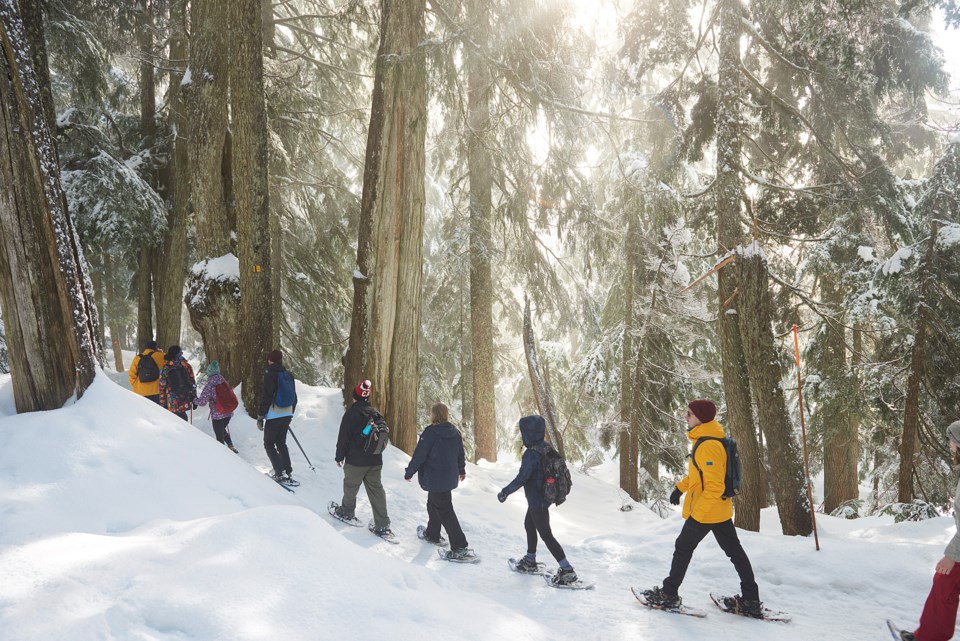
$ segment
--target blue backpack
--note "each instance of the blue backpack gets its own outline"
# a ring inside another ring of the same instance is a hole
[[[287,370],[280,370],[277,376],[277,387],[274,399],[274,405],[281,408],[290,407],[293,405],[296,398],[295,385],[292,375]]]

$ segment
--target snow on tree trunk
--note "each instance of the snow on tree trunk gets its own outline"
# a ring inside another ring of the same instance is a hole
[[[227,203],[231,200],[227,130],[228,48],[229,0],[212,0],[192,4],[190,65],[191,81],[187,88],[191,110],[191,144],[190,148],[191,202],[195,218],[198,262],[191,270],[186,298],[192,324],[202,336],[206,359],[219,361],[222,370],[228,378],[235,378],[238,367],[239,265],[232,265],[236,260],[230,240],[231,226]]]
[[[954,220],[960,204],[960,142],[952,142],[936,165],[932,176],[924,186],[924,191],[916,207],[917,213],[928,220],[930,234],[923,262],[919,267],[919,298],[917,302],[916,321],[904,407],[904,425],[901,441],[898,486],[898,501],[906,503],[913,500],[914,490],[914,468],[919,451],[920,399],[921,384],[924,376],[926,359],[925,351],[928,331],[930,287],[935,275],[936,243],[939,221]]]
[[[489,68],[478,52],[471,47],[466,47],[468,71],[468,124],[467,159],[470,187],[470,309],[473,376],[473,393],[475,460],[485,459],[492,462],[497,460],[496,410],[494,388],[495,380],[493,350],[493,288],[491,268],[492,177],[493,165],[489,150],[490,140],[490,94],[492,85]],[[468,7],[469,19],[475,37],[484,39],[478,45],[485,47],[489,31],[489,18],[490,4],[485,0],[471,0]]]
[[[558,425],[556,406],[554,402],[548,381],[541,370],[532,324],[529,299],[525,299],[523,330],[524,349],[532,386],[539,413],[545,419],[547,440],[564,456],[564,448],[562,438]]]
[[[417,442],[418,362],[422,291],[424,205],[425,201],[425,139],[427,120],[426,72],[424,54],[418,49],[424,38],[424,0],[383,0],[381,7],[381,33],[376,65],[361,207],[353,315],[345,372],[344,398],[360,378],[369,378],[373,385],[373,403],[380,408],[392,430],[391,440],[402,450],[411,454]]]
[[[244,405],[253,416],[259,404],[265,356],[273,347],[274,313],[271,226],[268,187],[268,130],[264,90],[263,65],[262,18],[260,0],[232,0],[231,31],[231,110],[233,139],[232,160],[237,219],[240,287],[240,340],[238,354],[239,367],[234,376],[243,383],[242,392]]]
[[[628,212],[629,219],[624,242],[625,269],[624,328],[622,347],[620,403],[619,470],[619,485],[635,502],[640,500],[638,481],[638,462],[635,454],[639,449],[634,443],[633,417],[634,413],[633,374],[632,366],[635,362],[633,339],[636,314],[634,309],[636,240],[636,223],[632,213]]]
[[[737,270],[727,267],[718,271],[718,331],[724,393],[727,409],[727,426],[732,437],[737,440],[743,467],[742,491],[737,500],[735,524],[743,529],[759,532],[760,512],[764,500],[761,483],[761,457],[755,430],[747,371],[740,334],[741,317],[737,312],[735,297],[738,290]],[[721,23],[717,121],[717,174],[715,186],[719,256],[724,256],[741,243],[740,212],[741,186],[738,171],[741,152],[739,114],[740,87],[739,74],[739,35],[740,5],[737,0],[725,0],[721,10]]]
[[[187,275],[187,225],[190,202],[189,140],[190,124],[186,94],[181,85],[189,54],[189,43],[186,30],[187,0],[173,0],[170,7],[171,33],[169,49],[172,69],[168,96],[170,125],[174,133],[171,178],[171,206],[168,213],[168,231],[164,235],[157,262],[154,289],[157,325],[156,338],[162,349],[180,343],[184,287]]]
[[[97,317],[85,261],[67,207],[62,187],[55,143],[50,128],[51,118],[47,69],[37,69],[37,60],[44,61],[42,24],[24,24],[24,15],[38,20],[40,11],[21,12],[17,0],[0,0],[0,44],[2,51],[0,74],[0,298],[10,360],[15,404],[18,412],[57,409],[73,396],[80,397],[93,380],[99,351]]]

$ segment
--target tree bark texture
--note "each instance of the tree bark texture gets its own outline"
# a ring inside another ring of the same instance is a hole
[[[562,436],[560,432],[557,413],[548,379],[541,370],[535,336],[533,331],[529,299],[525,301],[523,328],[524,349],[533,390],[539,413],[545,419],[547,439],[561,455],[565,456]]]
[[[153,147],[156,142],[156,100],[154,65],[152,57],[154,47],[152,9],[150,0],[138,0],[141,14],[137,32],[138,47],[142,56],[139,69],[140,125],[142,136],[142,146],[148,148]],[[138,295],[136,348],[141,349],[146,341],[154,338],[153,323],[153,283],[152,278],[155,259],[155,248],[148,244],[141,244],[137,275],[137,289]],[[151,176],[149,183],[153,188],[158,189],[157,176]]]
[[[223,257],[232,261],[229,215],[227,204],[230,194],[227,186],[230,162],[227,154],[227,95],[229,74],[227,61],[230,9],[230,0],[210,0],[192,4],[191,24],[190,63],[191,76],[188,88],[192,129],[190,150],[191,198],[195,219],[198,264],[191,270],[186,298],[192,324],[202,336],[206,360],[218,360],[222,371],[228,378],[236,378],[238,341],[239,281],[217,277],[223,272],[200,267],[204,262]]]
[[[718,334],[722,366],[722,377],[727,410],[727,426],[732,437],[737,440],[743,469],[741,494],[736,498],[735,525],[746,530],[759,531],[761,508],[764,502],[761,481],[761,458],[755,430],[749,382],[740,334],[740,317],[735,302],[739,285],[736,270],[729,265],[718,272]],[[738,0],[725,0],[721,12],[721,21],[718,114],[717,119],[717,176],[715,185],[717,217],[718,256],[723,257],[742,243],[742,231],[739,223],[741,190],[739,172],[741,149],[739,111],[740,89],[739,68],[740,6]]]
[[[230,89],[233,142],[231,158],[237,216],[237,230],[240,276],[240,343],[238,351],[239,369],[234,376],[243,383],[242,392],[244,406],[252,417],[259,405],[266,354],[277,345],[273,344],[274,315],[276,311],[272,289],[271,228],[268,186],[268,129],[265,103],[261,0],[231,0],[232,14],[232,45]]]
[[[751,387],[757,404],[759,421],[765,435],[771,459],[776,461],[776,472],[771,479],[783,534],[805,536],[813,532],[812,509],[807,494],[807,480],[802,461],[802,451],[794,436],[782,385],[783,374],[772,331],[772,306],[766,260],[758,251],[746,252],[739,258],[740,278],[740,293],[738,297],[738,310],[742,314],[740,329]]]
[[[350,349],[361,336],[366,313],[363,301],[369,295],[369,320],[365,354],[350,354],[359,360],[348,362],[347,375],[353,374],[353,379],[369,378],[373,385],[373,403],[380,408],[392,430],[391,440],[401,449],[411,454],[417,442],[417,407],[419,384],[418,358],[422,293],[423,234],[425,193],[425,139],[427,119],[425,58],[418,48],[424,37],[424,0],[382,0],[381,5],[381,34],[376,66],[361,208],[361,237],[358,243],[358,266],[362,274],[355,274],[354,328],[352,323]],[[371,243],[365,247],[365,233],[371,233]]]
[[[191,181],[189,167],[189,157],[190,123],[186,92],[182,90],[181,84],[189,57],[189,42],[187,34],[187,0],[172,0],[170,8],[171,32],[169,54],[173,70],[170,75],[170,86],[168,95],[170,126],[175,133],[173,143],[170,192],[172,204],[168,212],[168,228],[159,251],[154,282],[157,327],[156,338],[161,349],[180,342],[184,286],[187,275],[187,227],[189,215]]]
[[[828,322],[825,327],[824,346],[820,367],[829,388],[826,394],[820,394],[815,418],[823,434],[824,485],[823,512],[829,515],[842,504],[859,497],[858,473],[860,408],[854,373],[848,365],[844,326]],[[837,288],[834,277],[825,274],[821,279],[821,288],[823,300],[838,309],[843,302],[843,293]]]
[[[116,278],[113,267],[113,261],[109,252],[103,252],[103,264],[106,300],[107,316],[111,337],[111,346],[114,358],[114,364],[117,372],[124,372],[122,353],[122,338],[120,302],[116,290]]]
[[[634,455],[638,448],[634,444],[634,421],[633,366],[635,362],[633,339],[636,315],[634,307],[635,285],[635,260],[636,224],[633,216],[628,214],[629,218],[624,250],[625,262],[624,273],[624,330],[622,346],[620,417],[621,424],[619,442],[619,485],[635,502],[640,500],[638,481],[638,460]]]
[[[93,380],[99,351],[97,318],[85,261],[67,207],[60,180],[56,146],[50,127],[54,115],[50,114],[49,89],[41,83],[49,77],[46,69],[37,69],[37,60],[45,60],[41,24],[24,25],[24,16],[39,19],[39,11],[23,13],[17,0],[0,0],[0,187],[0,302],[4,319],[15,404],[18,412],[57,409],[73,396],[80,397]]]
[[[468,71],[468,144],[467,156],[470,190],[470,307],[473,378],[473,396],[475,448],[475,460],[485,459],[492,462],[497,460],[496,410],[494,388],[495,383],[493,349],[493,288],[491,267],[492,241],[492,179],[493,165],[488,146],[490,134],[490,94],[492,85],[490,71],[486,63],[474,49],[466,47]],[[490,3],[485,0],[471,0],[468,9],[468,19],[477,37],[486,38],[489,33],[489,13]]]

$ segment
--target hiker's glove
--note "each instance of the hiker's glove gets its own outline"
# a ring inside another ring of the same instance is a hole
[[[504,503],[507,499],[507,495],[502,491],[497,494],[497,498],[500,503]]]
[[[671,504],[676,506],[680,504],[680,499],[683,493],[676,487],[671,494],[669,500]]]
[[[258,430],[263,431],[264,429],[264,417],[261,416],[257,418],[257,426]]]

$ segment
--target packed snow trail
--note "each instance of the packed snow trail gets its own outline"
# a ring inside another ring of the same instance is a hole
[[[504,450],[497,464],[467,465],[467,479],[454,493],[454,503],[470,545],[483,560],[477,564],[454,564],[439,559],[434,545],[417,539],[416,527],[426,522],[425,492],[402,478],[409,457],[394,447],[386,450],[383,477],[397,546],[329,517],[325,506],[342,498],[342,470],[332,461],[342,408],[340,391],[298,385],[299,403],[292,427],[317,471],[312,471],[291,439],[294,476],[302,483],[292,495],[262,474],[270,469],[255,422],[239,410],[229,426],[240,457],[215,441],[205,411],[195,412],[193,427],[100,376],[89,392],[73,406],[52,412],[13,416],[9,378],[0,379],[0,577],[0,641],[89,641],[105,639],[210,640],[405,639],[433,636],[463,639],[709,639],[713,641],[754,639],[809,640],[828,628],[836,638],[884,638],[887,617],[909,628],[916,623],[937,560],[952,532],[952,518],[894,525],[889,517],[846,521],[818,516],[823,551],[816,552],[810,539],[781,536],[775,510],[764,510],[761,533],[739,532],[767,606],[793,615],[791,624],[776,624],[727,615],[712,607],[709,592],[738,592],[735,570],[710,536],[698,548],[681,591],[685,605],[709,611],[703,620],[643,608],[629,591],[657,585],[666,574],[681,522],[678,512],[663,520],[641,505],[622,513],[614,461],[586,475],[577,472],[568,502],[550,511],[553,530],[582,579],[596,584],[592,591],[551,590],[540,577],[511,573],[505,560],[525,553],[523,493],[499,505],[495,494],[514,477],[520,462]],[[361,488],[356,515],[366,524],[372,513]],[[541,544],[537,557],[552,572],[556,564]]]

